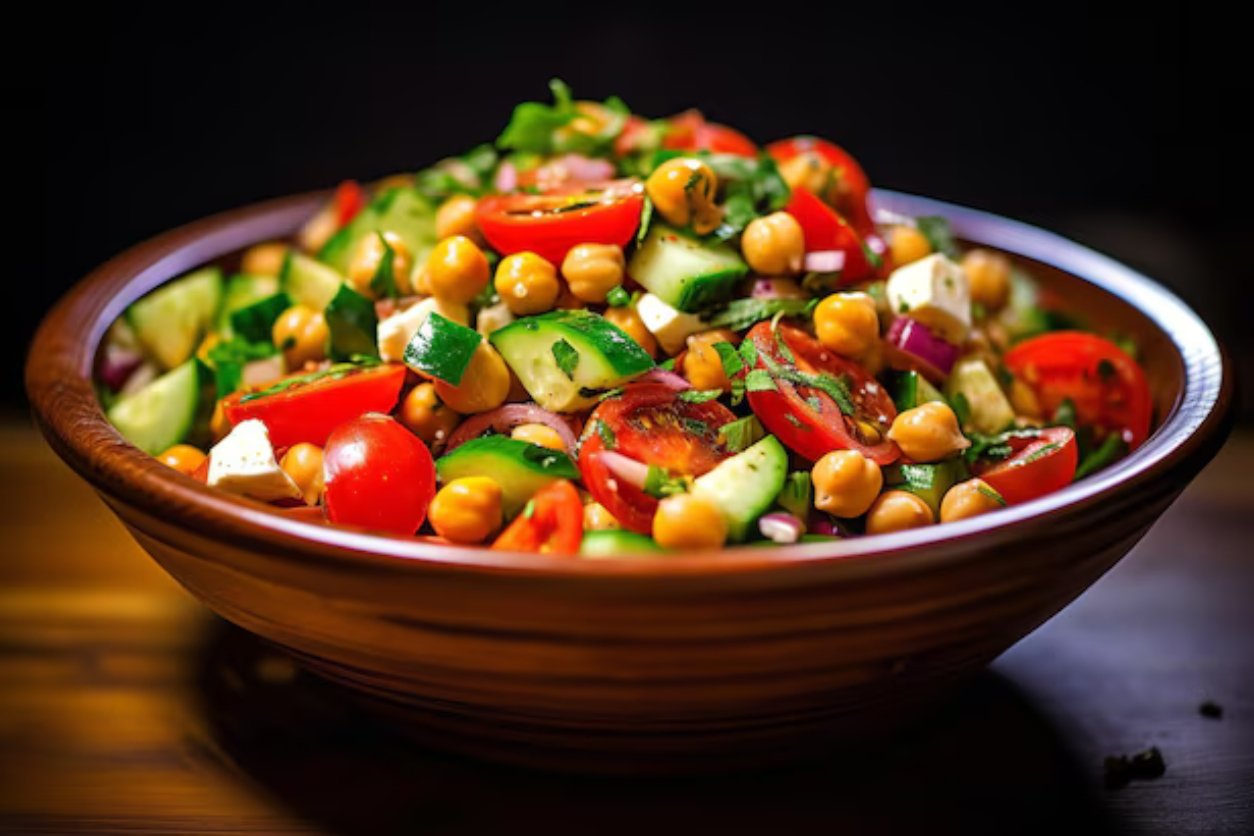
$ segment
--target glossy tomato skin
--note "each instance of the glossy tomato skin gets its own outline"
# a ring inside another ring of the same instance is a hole
[[[752,340],[758,355],[758,368],[772,373],[767,358],[778,367],[790,368],[809,373],[821,373],[846,380],[856,411],[854,416],[845,416],[832,398],[819,390],[773,376],[777,389],[750,391],[747,397],[752,409],[767,430],[773,434],[788,448],[810,461],[816,461],[831,450],[853,449],[880,465],[890,464],[900,456],[896,444],[886,439],[867,444],[851,428],[852,421],[861,420],[874,425],[883,438],[896,416],[896,409],[890,396],[876,380],[858,365],[833,353],[800,329],[781,323],[773,330],[770,322],[761,322],[748,332],[745,339]],[[796,362],[789,362],[780,346],[780,340],[786,345]]]
[[[340,183],[335,192],[333,200],[335,210],[337,226],[342,227],[346,225],[364,208],[366,201],[365,192],[356,180],[345,180]]]
[[[784,162],[803,153],[814,152],[826,159],[839,173],[838,197],[834,207],[844,215],[860,234],[865,236],[874,232],[875,228],[869,208],[870,182],[865,172],[855,158],[838,145],[816,137],[799,136],[771,143],[766,149],[767,153],[778,162]]]
[[[327,518],[332,522],[412,536],[421,526],[435,492],[436,475],[433,458],[423,442],[389,416],[372,413],[357,417],[336,428],[328,437],[324,451],[325,505]]]
[[[717,123],[707,122],[699,111],[689,110],[667,120],[667,130],[662,143],[664,148],[675,150],[701,151],[755,158],[759,149],[750,139],[735,129]]]
[[[841,271],[841,283],[847,284],[871,277],[876,274],[876,267],[868,257],[862,236],[834,210],[812,193],[802,188],[795,188],[784,211],[794,217],[802,227],[806,252],[837,250],[844,253],[844,266]]]
[[[1059,331],[1028,339],[1012,347],[1003,357],[1007,368],[1033,389],[1046,415],[1051,415],[1066,398],[1074,404],[1079,424],[1096,426],[1121,435],[1132,451],[1148,437],[1152,415],[1152,399],[1145,373],[1137,362],[1109,340],[1087,332]]]
[[[577,489],[568,480],[559,480],[543,488],[534,495],[529,504],[530,511],[517,516],[494,542],[492,548],[499,550],[571,555],[578,553],[583,533],[583,507]]]
[[[690,403],[680,400],[676,390],[661,384],[636,384],[627,387],[619,396],[606,399],[589,416],[580,448],[579,465],[584,484],[595,500],[605,507],[624,527],[642,534],[650,534],[657,503],[656,499],[614,477],[599,455],[608,449],[606,437],[613,439],[612,450],[637,461],[661,467],[675,475],[701,476],[732,454],[718,440],[718,429],[737,418],[731,411],[716,401]],[[602,433],[597,423],[604,422],[609,431]]]
[[[1078,448],[1073,431],[1068,427],[1052,427],[1041,430],[1038,438],[1011,438],[1009,443],[1015,452],[1007,459],[987,467],[976,467],[977,475],[1002,496],[1008,504],[1019,504],[1061,489],[1072,482],[1078,463]]]
[[[568,211],[557,211],[571,204],[575,196],[512,194],[490,196],[480,200],[476,212],[478,226],[490,245],[504,256],[525,251],[535,252],[556,266],[560,265],[567,252],[576,245],[587,243],[611,244],[624,247],[631,241],[639,225],[644,196],[638,188],[596,200],[594,205]]]
[[[258,419],[265,423],[274,449],[280,450],[302,441],[322,446],[334,428],[350,419],[368,412],[389,412],[395,405],[406,377],[406,368],[399,364],[386,364],[353,371],[341,377],[328,377],[305,384],[296,384],[280,392],[251,400],[242,400],[246,393],[237,392],[223,400],[223,407],[226,418],[233,425],[249,419]]]

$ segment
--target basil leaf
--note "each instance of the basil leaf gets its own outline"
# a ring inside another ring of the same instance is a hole
[[[606,302],[609,307],[624,307],[630,304],[631,296],[621,285],[612,289],[606,296]]]
[[[719,429],[719,440],[730,452],[740,452],[751,446],[764,437],[766,433],[756,416],[750,415],[725,424]]]
[[[384,248],[384,252],[374,274],[369,283],[371,290],[379,297],[385,296],[392,299],[396,299],[400,296],[394,274],[395,260],[395,251],[382,232],[376,232],[379,241]]]
[[[276,354],[276,349],[268,342],[250,342],[237,336],[230,340],[216,344],[208,351],[207,355],[214,372],[217,397],[222,398],[236,391],[241,386],[243,369],[249,362],[267,358]]]
[[[818,300],[788,299],[767,299],[743,298],[733,300],[710,317],[709,322],[711,328],[726,327],[737,331],[745,329],[760,321],[768,319],[779,314],[787,316],[809,316]]]
[[[643,490],[648,495],[657,499],[661,499],[687,491],[687,484],[682,478],[670,476],[666,470],[655,465],[649,465]]]
[[[759,369],[755,369],[748,372],[745,378],[745,388],[747,392],[766,391],[777,391],[778,388],[775,382],[766,370]]]
[[[729,380],[738,375],[745,367],[744,361],[734,346],[726,342],[718,342],[713,345],[713,349],[718,353],[726,376]]]
[[[916,228],[928,241],[934,251],[942,253],[952,259],[957,259],[961,256],[955,240],[951,228],[947,219],[940,216],[923,216],[915,219]]]
[[[432,311],[403,351],[403,361],[407,366],[455,386],[460,384],[463,376],[482,340],[477,331],[450,320]]]
[[[611,427],[603,420],[597,418],[596,425],[596,431],[602,442],[606,450],[614,450],[616,447],[616,437]]]
[[[551,352],[560,371],[570,380],[574,381],[574,373],[578,365],[580,358],[579,352],[568,342],[564,339],[558,339],[551,347]]]
[[[689,389],[680,392],[675,396],[679,400],[688,403],[698,404],[707,402],[715,399],[722,395],[722,391],[718,389],[704,390]]]

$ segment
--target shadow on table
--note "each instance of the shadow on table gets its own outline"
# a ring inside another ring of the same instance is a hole
[[[198,685],[209,727],[223,753],[256,782],[314,827],[340,833],[544,833],[549,836],[618,833],[754,834],[773,833],[1118,833],[1101,803],[1099,778],[1092,764],[1078,763],[1031,701],[1008,680],[986,671],[927,722],[871,747],[834,750],[821,761],[761,773],[662,779],[577,777],[486,765],[417,750],[407,739],[364,713],[345,690],[301,672],[251,634],[223,624],[205,647]]]

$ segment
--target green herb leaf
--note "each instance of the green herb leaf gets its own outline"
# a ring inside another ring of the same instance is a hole
[[[555,361],[558,367],[568,379],[574,381],[574,374],[580,359],[579,352],[568,342],[564,339],[559,339],[552,345],[551,350]]]
[[[482,195],[491,189],[493,175],[499,159],[496,151],[490,144],[481,144],[463,155],[442,160],[431,167],[416,173],[414,186],[417,191],[432,202],[438,203],[455,194]]]
[[[372,291],[379,297],[386,297],[394,299],[400,296],[394,273],[395,259],[395,251],[382,232],[376,232],[377,237],[384,249],[383,255],[369,284]]]
[[[243,369],[250,362],[271,357],[277,352],[269,342],[249,342],[238,335],[230,340],[216,344],[208,352],[208,358],[214,372],[217,397],[222,398],[236,391],[241,386]]]
[[[1052,423],[1058,425],[1064,425],[1069,427],[1074,430],[1077,429],[1077,416],[1075,406],[1073,402],[1070,398],[1064,398],[1056,409],[1052,418]]]
[[[655,465],[649,465],[643,490],[648,495],[658,499],[662,499],[674,495],[687,492],[688,488],[687,482],[683,478],[670,476],[666,470]]]
[[[341,379],[350,375],[378,365],[379,361],[374,358],[369,358],[369,363],[340,363],[334,364],[325,369],[303,375],[284,378],[268,387],[258,391],[245,394],[241,398],[241,404],[282,393],[292,388],[311,384],[325,380]]]
[[[956,392],[950,399],[951,406],[958,420],[959,425],[962,427],[968,426],[971,420],[971,409],[969,401],[962,392]]]
[[[681,401],[695,404],[704,403],[715,399],[722,395],[722,390],[717,389],[705,390],[688,389],[680,392],[675,397]]]
[[[681,422],[687,431],[696,435],[705,435],[709,430],[709,425],[704,421],[686,417],[682,417]]]
[[[1007,505],[1006,500],[995,490],[982,481],[976,485],[976,490],[981,494],[987,497],[1003,507]]]
[[[1127,445],[1117,433],[1112,432],[1107,435],[1096,449],[1085,455],[1076,468],[1073,481],[1077,481],[1109,465],[1127,453]]]
[[[750,392],[763,391],[777,391],[778,388],[771,376],[766,370],[758,369],[753,369],[746,374],[744,381],[746,391]]]
[[[787,475],[783,488],[775,501],[778,505],[801,520],[805,520],[810,515],[812,496],[812,484],[810,472],[804,471],[794,471]]]
[[[606,297],[606,302],[609,307],[624,307],[630,304],[631,298],[629,293],[621,286],[618,286],[609,291]]]
[[[283,291],[279,292],[232,312],[229,317],[232,334],[252,343],[271,343],[274,324],[280,315],[291,306],[292,302],[289,296]]]
[[[723,425],[719,430],[719,441],[731,452],[741,452],[754,444],[766,435],[765,431],[757,417],[752,414]]]
[[[404,350],[403,361],[407,366],[455,386],[460,384],[463,376],[482,340],[478,332],[433,312],[428,316]]]
[[[639,224],[634,243],[638,246],[642,243],[647,235],[653,219],[654,213],[654,206],[652,200],[646,196],[643,202]]]
[[[620,134],[630,114],[625,104],[616,97],[611,97],[603,102],[608,118],[594,135],[572,130],[564,130],[579,114],[569,88],[562,80],[554,79],[549,82],[555,104],[549,105],[533,102],[525,102],[516,106],[506,128],[496,141],[496,145],[500,148],[542,155],[574,152],[594,156],[607,154],[611,151],[614,139]]]
[[[746,368],[753,368],[757,366],[758,360],[758,354],[756,346],[752,340],[745,339],[741,344],[739,348],[739,352],[744,362]]]
[[[329,353],[332,360],[342,360],[356,354],[378,358],[376,339],[378,322],[374,303],[343,283],[325,309],[324,316],[329,332]]]
[[[926,238],[934,251],[942,253],[952,259],[957,259],[961,256],[955,240],[951,228],[947,219],[940,216],[923,216],[915,219],[916,227],[921,234]]]
[[[606,450],[614,450],[616,447],[616,437],[611,427],[603,420],[597,418],[596,425],[596,431]]]
[[[726,327],[736,331],[743,330],[758,322],[781,314],[785,316],[809,316],[817,300],[741,298],[733,300],[710,317],[709,322],[711,328]]]
[[[718,353],[726,376],[730,380],[744,370],[744,362],[737,350],[734,346],[726,342],[718,342],[713,345],[713,349]]]

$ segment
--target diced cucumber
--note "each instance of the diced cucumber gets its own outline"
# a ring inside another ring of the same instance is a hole
[[[482,337],[476,330],[450,320],[433,311],[427,317],[404,349],[403,362],[415,371],[429,375],[454,386],[459,385],[465,372],[482,342]]]
[[[654,224],[631,258],[627,273],[636,281],[669,305],[680,311],[695,312],[727,299],[738,281],[748,273],[748,267],[733,248],[727,244],[703,242],[661,224]]]
[[[894,372],[890,384],[890,388],[897,411],[902,412],[928,402],[937,402],[946,403],[944,396],[924,377],[914,370]]]
[[[579,471],[565,453],[500,435],[489,435],[466,442],[438,460],[436,466],[440,481],[445,484],[455,479],[472,476],[488,476],[498,483],[502,491],[502,512],[507,519],[515,517],[538,490],[559,479],[579,479]]]
[[[630,531],[620,530],[594,530],[584,533],[579,552],[580,556],[588,558],[596,558],[615,557],[621,555],[659,554],[664,550],[650,537]]]
[[[207,424],[208,411],[213,405],[212,374],[198,359],[190,359],[133,393],[117,400],[108,411],[108,419],[128,441],[151,455],[156,455],[173,445],[196,437],[201,424]]]
[[[489,338],[532,397],[540,406],[551,411],[566,412],[582,409],[595,403],[599,395],[653,368],[652,358],[628,335],[599,315],[583,310],[556,310],[545,314],[520,319],[493,333]]]
[[[274,323],[280,315],[293,304],[285,292],[280,291],[230,313],[231,333],[239,336],[252,343],[271,343]]]
[[[230,316],[234,312],[273,295],[279,291],[279,283],[277,277],[246,274],[234,274],[227,279],[224,286],[223,299],[214,327],[219,336],[228,340],[233,334],[230,324]]]
[[[376,341],[378,320],[373,302],[355,291],[346,284],[342,284],[336,294],[325,308],[325,319],[329,333],[329,354],[332,360],[350,360],[356,355],[379,357]]]
[[[1014,410],[993,374],[983,360],[977,357],[970,357],[959,360],[954,366],[946,383],[945,392],[946,397],[959,413],[966,412],[964,428],[987,434],[997,433],[1007,428],[1015,419]],[[966,409],[958,407],[959,396],[965,401]]]
[[[967,478],[968,474],[964,463],[960,458],[938,463],[927,464],[899,463],[884,468],[883,472],[885,485],[907,491],[921,497],[929,506],[935,515],[939,515],[940,504],[944,495],[954,484]]]
[[[318,311],[324,310],[344,283],[342,275],[333,268],[295,251],[289,251],[280,273],[279,286],[295,303],[303,305]]]
[[[222,273],[218,267],[207,267],[182,277],[153,291],[129,307],[126,317],[141,346],[165,369],[171,369],[183,363],[192,356],[201,339],[215,320],[222,300]]]
[[[744,540],[751,524],[770,508],[784,486],[788,471],[788,453],[776,438],[768,435],[750,448],[723,461],[712,470],[695,480],[692,489],[694,494],[705,498],[721,510],[728,523],[730,541],[737,542]]]
[[[349,263],[359,243],[365,236],[387,231],[397,234],[407,247],[415,264],[422,264],[436,242],[435,225],[435,206],[412,187],[403,186],[388,190],[377,197],[327,242],[318,254],[319,261],[329,265],[342,274],[347,272]]]

